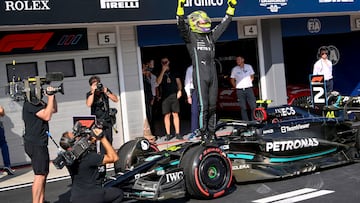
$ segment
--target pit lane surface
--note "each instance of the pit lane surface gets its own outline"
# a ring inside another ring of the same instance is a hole
[[[210,200],[181,199],[162,201],[164,203],[179,203],[183,202],[198,203],[198,202],[221,203],[231,202],[234,203],[264,203],[268,202],[285,203],[295,202],[314,203],[330,203],[341,202],[354,203],[360,201],[360,195],[358,191],[360,188],[360,163],[325,170],[310,174],[282,180],[242,184],[237,184],[231,193],[218,199]],[[65,177],[58,181],[54,181],[46,184],[46,200],[55,203],[69,203],[70,187],[70,179]],[[0,193],[0,203],[31,203],[31,186],[26,185],[17,189],[5,190]],[[127,200],[124,202],[135,202],[140,203],[149,201],[143,201]]]

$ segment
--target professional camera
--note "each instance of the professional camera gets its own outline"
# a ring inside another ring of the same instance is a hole
[[[78,121],[73,125],[73,130],[74,138],[70,139],[62,137],[60,141],[60,145],[65,145],[72,150],[61,150],[58,154],[58,156],[54,159],[53,163],[57,169],[61,169],[65,166],[69,166],[73,164],[75,160],[79,159],[82,155],[88,151],[88,150],[95,149],[95,145],[91,142],[91,138],[97,136],[93,133],[92,129],[96,127],[97,128],[102,128],[102,126],[96,123],[92,124],[91,127],[89,127],[82,125],[80,121]]]
[[[82,137],[75,141],[74,141],[70,151],[65,151],[63,150],[59,152],[57,157],[55,158],[53,162],[54,166],[58,169],[62,169],[65,166],[69,166],[73,164],[75,160],[76,160],[82,155],[90,149],[91,145],[91,144],[88,138],[86,137]]]
[[[64,94],[64,88],[62,82],[58,87],[54,87],[52,91],[48,91],[46,87],[42,87],[45,85],[49,85],[53,81],[62,81],[64,77],[63,72],[50,72],[52,73],[47,73],[45,77],[37,76],[28,78],[21,81],[15,81],[15,77],[9,84],[8,87],[8,93],[13,100],[18,101],[24,101],[26,98],[30,102],[34,104],[38,104],[41,100],[44,94],[52,95],[59,92]]]
[[[101,92],[102,92],[104,87],[103,88],[103,84],[99,82],[98,84],[97,82],[97,86],[96,91]]]

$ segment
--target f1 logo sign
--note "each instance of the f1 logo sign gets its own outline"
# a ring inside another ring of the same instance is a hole
[[[312,97],[312,101],[314,105],[321,105],[319,106],[327,105],[326,92],[326,88],[324,81],[324,76],[322,75],[311,75],[309,76],[310,80],[311,92]]]
[[[46,45],[51,38],[53,36],[54,32],[46,32],[44,33],[34,33],[14,34],[9,34],[0,39],[0,52],[1,52],[5,53],[10,52],[14,49],[23,48],[32,48],[33,51],[38,51],[43,50]]]

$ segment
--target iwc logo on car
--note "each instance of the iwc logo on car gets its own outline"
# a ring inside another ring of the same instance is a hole
[[[139,0],[100,0],[100,8],[103,9],[128,9],[139,8]]]
[[[269,10],[271,11],[269,12],[278,12],[280,8],[281,8],[287,5],[288,0],[259,0],[259,5],[265,7]]]

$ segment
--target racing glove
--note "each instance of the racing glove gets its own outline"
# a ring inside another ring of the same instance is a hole
[[[235,0],[228,0],[228,7],[226,11],[226,14],[233,16],[235,11],[235,8],[237,4],[237,1]]]
[[[183,16],[184,14],[184,5],[186,0],[178,0],[178,2],[177,13],[175,13],[179,16]]]

